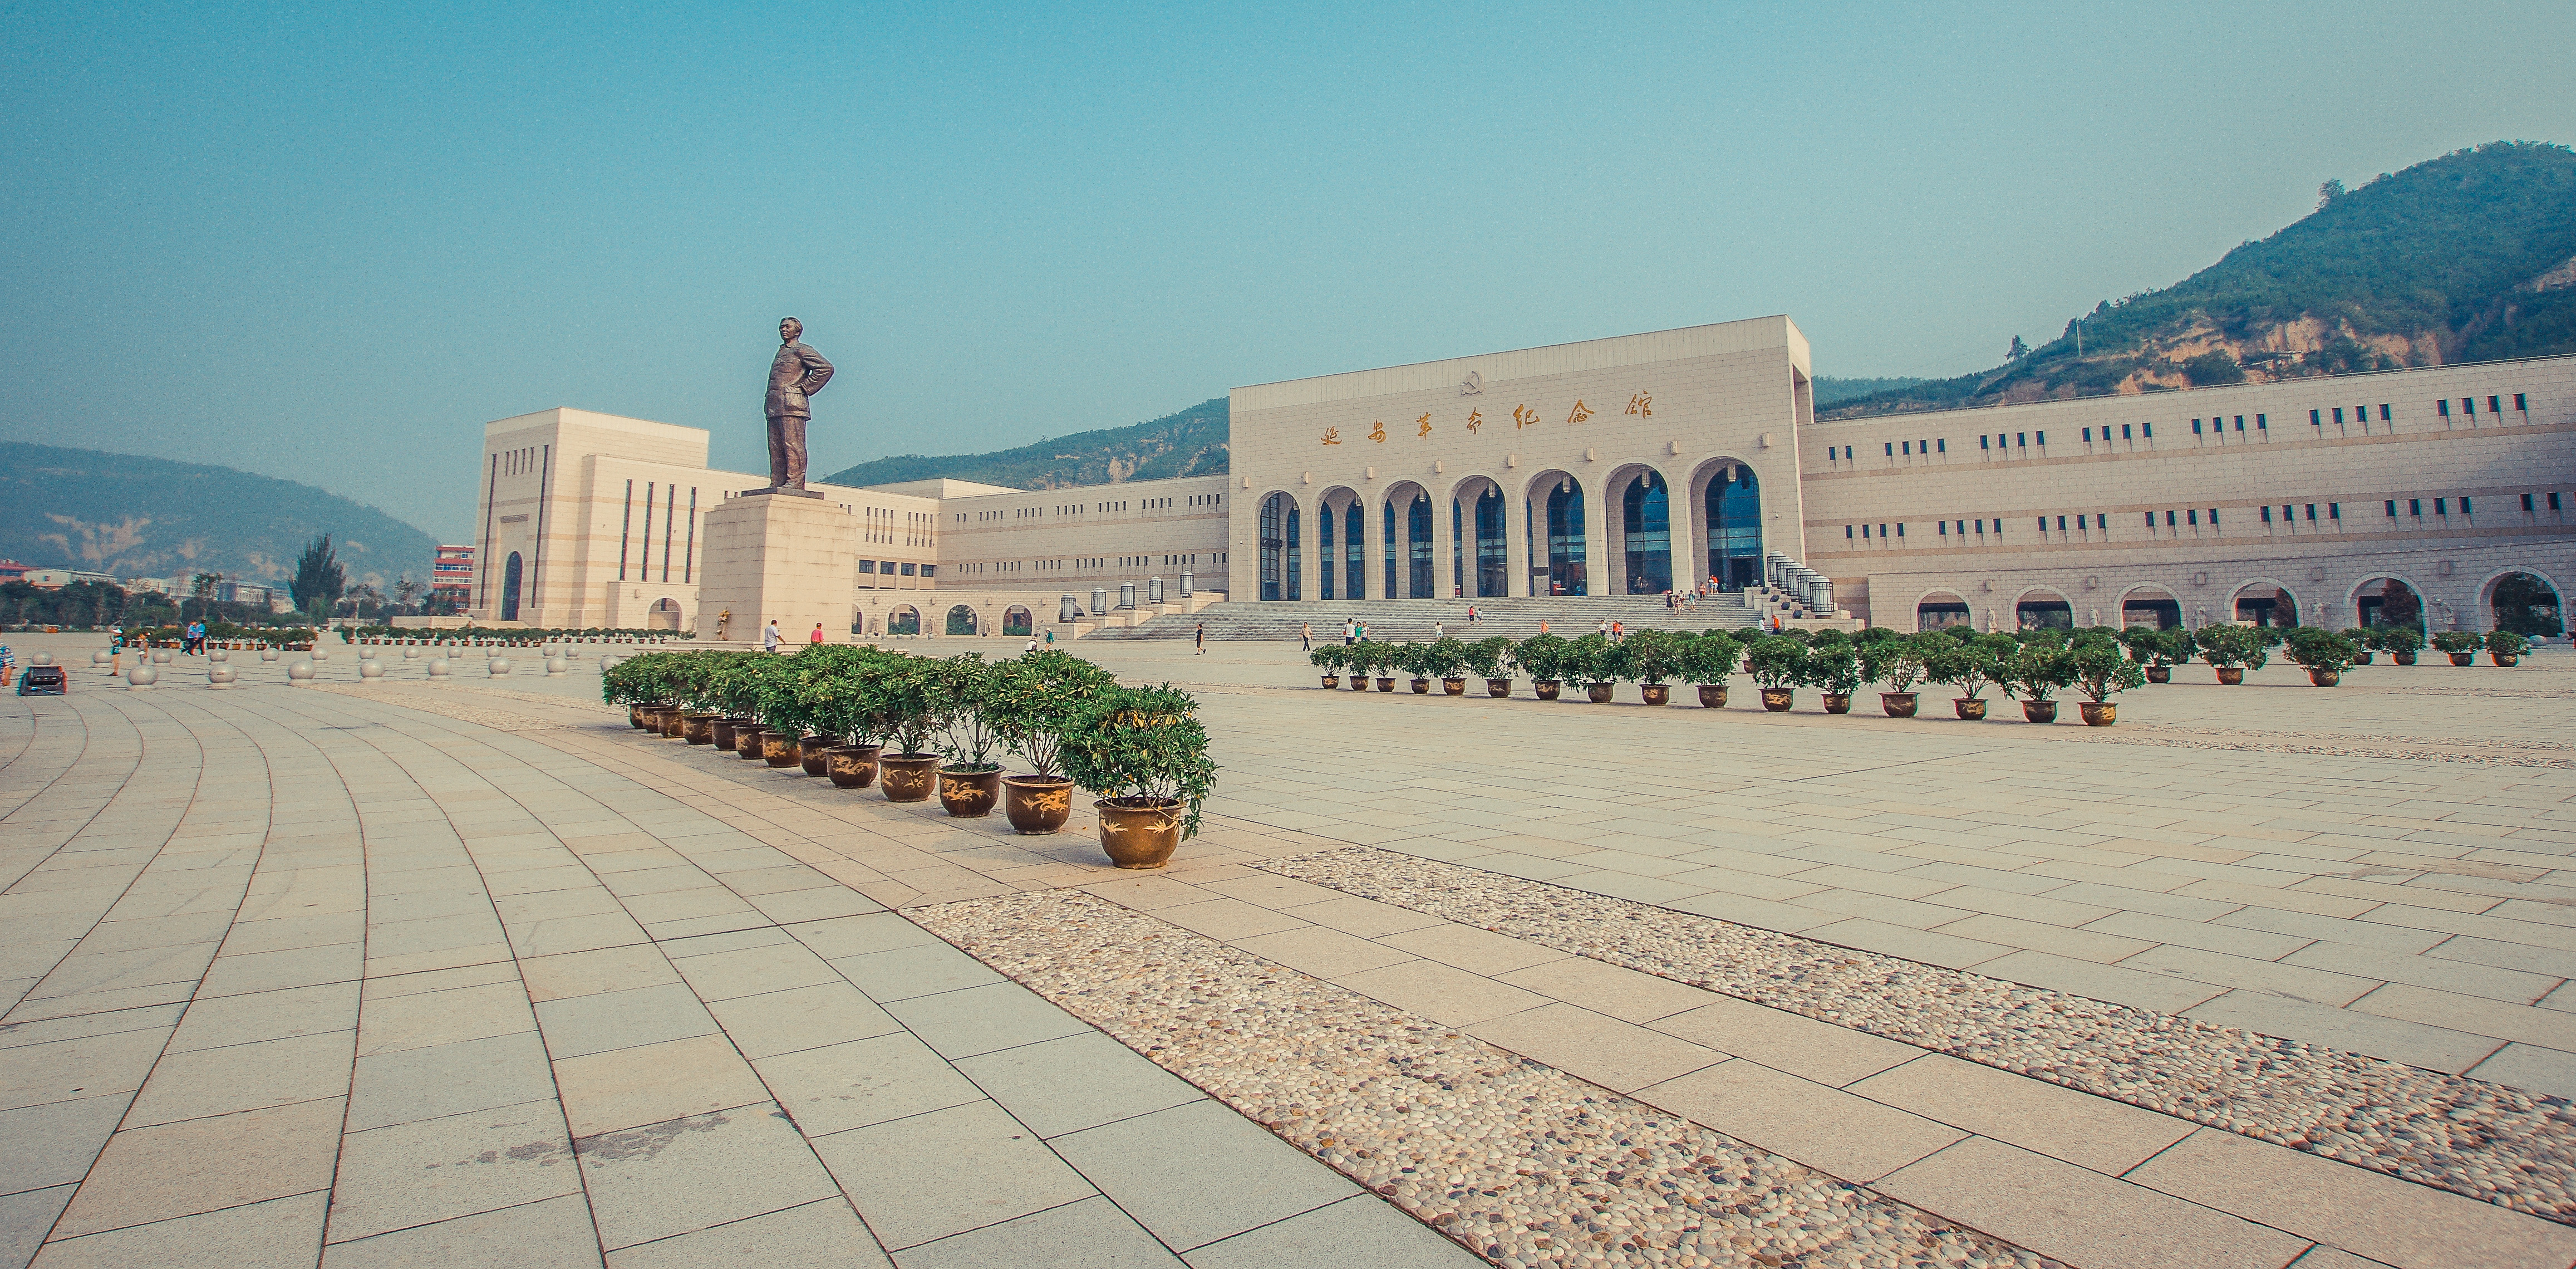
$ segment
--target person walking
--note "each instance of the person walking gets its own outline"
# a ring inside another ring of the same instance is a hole
[[[7,644],[0,644],[0,689],[9,686],[14,675],[16,663],[12,649]]]
[[[772,619],[764,629],[763,634],[763,647],[765,652],[777,653],[782,641],[782,636],[777,626],[776,620]]]
[[[1040,650],[1040,644],[1037,636],[1031,636],[1024,649],[1024,653],[1033,653]]]
[[[1051,648],[1055,640],[1055,632],[1050,628],[1045,633],[1046,644]]]
[[[1346,647],[1357,642],[1358,626],[1356,619],[1345,621],[1344,639]]]
[[[1204,623],[1200,622],[1196,626],[1194,632],[1194,655],[1205,654],[1205,634]]]
[[[1435,642],[1445,636],[1445,624],[1435,619],[1433,634]]]
[[[1542,618],[1539,624],[1539,633],[1544,635],[1549,633],[1549,623],[1546,619]]]
[[[826,641],[822,624],[818,621],[809,636],[809,645],[819,645]]]
[[[1301,650],[1312,651],[1312,630],[1311,621],[1301,623]]]

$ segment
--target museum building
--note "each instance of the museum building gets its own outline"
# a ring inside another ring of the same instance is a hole
[[[1584,598],[1756,583],[1765,553],[1781,552],[1834,579],[1837,604],[1879,625],[2189,624],[2237,620],[2343,625],[2418,617],[2433,628],[2488,629],[2499,609],[2550,624],[2576,561],[2576,357],[2543,358],[1816,423],[1807,342],[1789,318],[1778,316],[1235,388],[1228,475],[1027,492],[946,479],[867,488],[811,487],[848,514],[853,632],[1018,633],[1063,614],[1175,593],[1256,602]],[[705,511],[765,480],[708,468],[706,431],[560,408],[488,424],[474,615],[532,625],[697,628]]]

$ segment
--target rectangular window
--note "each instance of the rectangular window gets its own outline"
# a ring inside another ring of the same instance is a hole
[[[2461,511],[2464,516],[2468,516],[2473,515],[2472,500],[2468,495],[2461,498]]]
[[[2152,529],[2155,525],[2155,516],[2153,511],[2144,513],[2146,527]]]
[[[2316,508],[2315,504],[2305,504],[2306,519],[2313,523],[2316,519]]]
[[[2199,523],[2199,514],[2197,509],[2191,509],[2186,512],[2187,522],[2190,526],[2197,527]]]
[[[1864,523],[1861,527],[1861,537],[1864,539],[1870,538],[1871,534],[1870,526]]]
[[[2234,430],[2240,433],[2245,430],[2244,423],[2244,416],[2234,416]]]
[[[1882,522],[1878,527],[1879,538],[1884,539],[1889,536],[1889,526]]]
[[[2044,430],[2034,433],[2037,439],[2037,442],[2043,449],[2046,443]]]
[[[2266,524],[2273,523],[2273,518],[2271,508],[2268,503],[2262,508],[2261,521]]]
[[[2397,514],[2395,500],[2388,500],[2385,504],[2386,510],[2386,514],[2388,518],[2395,518]]]
[[[2176,527],[2176,513],[2169,509],[2165,514],[2165,521],[2166,527]]]
[[[2140,424],[2143,438],[2152,439],[2152,421]]]
[[[1900,522],[1896,525],[1897,536],[1902,537],[1905,535],[1905,527],[1904,523]]]
[[[2409,499],[2409,514],[2419,519],[2422,515],[2421,499]]]
[[[2439,417],[2446,419],[2452,416],[2449,399],[2445,398],[2437,401],[2437,413]]]
[[[1946,438],[1941,438],[1936,441],[1937,452],[1946,453]]]
[[[2329,520],[2339,521],[2340,517],[2340,510],[2339,503],[2330,503],[2328,506]]]
[[[2267,416],[2259,413],[2256,417],[2256,427],[2258,431],[2264,430],[2268,430]]]
[[[2202,419],[2195,418],[2191,421],[2192,431],[2194,435],[2198,435],[2202,434]]]
[[[2058,529],[2061,533],[2067,530],[2066,516],[2061,515],[2057,517],[2057,525]],[[2080,516],[2079,518],[2079,529],[2080,527]]]
[[[2526,394],[2517,393],[2514,398],[2516,411],[2522,413],[2528,413]]]
[[[1894,443],[1886,443],[1886,456],[1895,456],[1895,448]]]
[[[2341,426],[2344,422],[2344,410],[2340,407],[2336,407],[2332,409],[2332,421]]]
[[[1945,521],[1941,522],[1936,522],[1938,535],[1944,537],[1948,536],[1948,522]]]
[[[2016,434],[2019,446],[2026,448],[2028,444],[2027,434]]]
[[[2527,513],[2534,510],[2533,498],[2531,494],[2527,493],[2521,495],[2521,509]]]
[[[1988,435],[1980,434],[1980,446],[1981,450],[1985,450],[1990,449],[1990,442],[1991,438]]]
[[[2321,411],[2313,408],[2310,412],[2310,421],[2312,426],[2321,426]]]
[[[2121,439],[2132,439],[2131,425],[2125,424],[2121,425]]]
[[[2561,510],[2560,492],[2550,492],[2547,501],[2548,508],[2554,512]]]
[[[2047,520],[2045,516],[2036,517],[2038,530],[2044,534],[2047,530]]]
[[[2208,522],[2214,527],[2219,524],[2219,511],[2215,508],[2208,509]]]
[[[874,574],[876,570],[876,560],[859,560],[858,565],[858,571],[863,574]]]
[[[1976,532],[1980,535],[1985,534],[1985,520],[1979,519],[1974,522]],[[2553,493],[2553,500],[2555,496]]]
[[[2461,398],[2462,414],[2473,417],[2476,413],[2476,404],[2474,398]]]
[[[2379,418],[2384,422],[2392,420],[2391,406],[2386,403],[2382,403],[2379,407]]]
[[[2499,397],[2490,395],[2487,399],[2487,407],[2490,414],[2501,414]]]
[[[2082,440],[2086,443],[2091,443],[2092,439],[2092,430],[2089,426],[2082,430]]]
[[[1905,455],[1910,456],[1913,451],[1913,442],[1902,442],[1902,448]]]
[[[2447,516],[2447,498],[2437,498],[2435,501],[2436,505],[2435,512],[2437,516]]]
[[[900,571],[902,576],[912,576],[916,575],[916,564],[909,562],[905,562],[900,565]]]
[[[1851,540],[1854,536],[1852,525],[1846,525],[1846,536],[1847,540]]]
[[[936,564],[923,564],[920,568],[920,575],[923,577],[935,577],[936,568]]]
[[[2096,521],[2096,527],[2107,532],[2107,513],[2097,514]]]

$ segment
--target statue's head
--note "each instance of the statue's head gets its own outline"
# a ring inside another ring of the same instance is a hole
[[[801,321],[793,316],[780,319],[779,327],[782,343],[793,342],[800,337],[803,329]]]

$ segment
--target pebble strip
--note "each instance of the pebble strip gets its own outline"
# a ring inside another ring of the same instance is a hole
[[[2565,1222],[2576,1223],[2576,1111],[2567,1100],[2178,1016],[2172,1016],[1453,864],[1361,847],[1263,861],[1264,870],[2032,1077]]]
[[[1458,1242],[1509,1269],[1736,1266],[1851,1267],[2053,1266],[2056,1262],[1966,1230],[1429,1021],[1085,893],[1058,890],[907,909],[909,918],[1137,1050]]]

